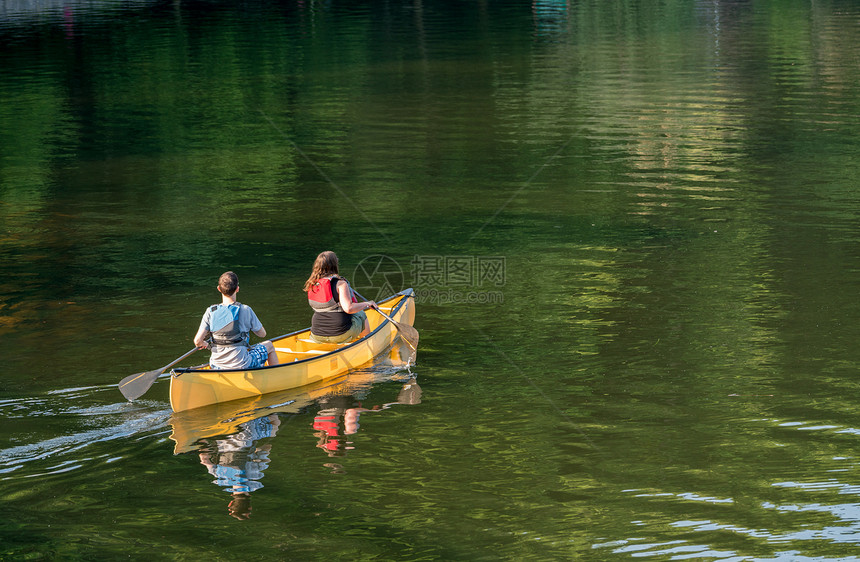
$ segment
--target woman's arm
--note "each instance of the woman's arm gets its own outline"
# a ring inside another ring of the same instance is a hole
[[[373,301],[353,302],[352,297],[352,291],[349,285],[345,280],[341,279],[337,286],[339,300],[341,307],[346,313],[351,314],[366,310],[374,305]]]

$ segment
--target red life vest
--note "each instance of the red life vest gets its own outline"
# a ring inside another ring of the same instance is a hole
[[[322,278],[308,290],[308,302],[315,312],[344,312],[339,301],[339,294],[332,292],[332,280],[337,279],[346,284],[346,280],[335,276],[328,278]],[[356,296],[352,293],[352,302],[357,302]]]

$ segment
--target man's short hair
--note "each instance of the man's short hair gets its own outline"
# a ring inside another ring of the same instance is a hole
[[[229,271],[222,274],[219,279],[218,288],[219,292],[227,296],[232,296],[238,287],[238,277],[233,271]]]

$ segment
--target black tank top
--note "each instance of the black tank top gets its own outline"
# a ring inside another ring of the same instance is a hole
[[[315,311],[312,318],[312,323],[311,330],[314,335],[325,337],[331,337],[340,335],[345,333],[352,327],[352,315],[341,311],[329,312],[317,312]],[[347,283],[343,279],[336,278],[332,280],[331,287],[333,296],[336,300],[340,300],[337,290],[339,283]]]

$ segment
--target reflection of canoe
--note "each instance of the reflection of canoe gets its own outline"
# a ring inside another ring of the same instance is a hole
[[[242,424],[262,416],[281,413],[291,414],[296,413],[317,401],[331,395],[347,395],[352,393],[355,388],[370,385],[373,381],[373,374],[369,372],[357,372],[350,374],[345,374],[298,388],[227,402],[218,403],[173,414],[170,420],[173,430],[170,437],[175,443],[174,453],[178,454],[198,449],[195,443],[205,438],[226,436],[237,432]]]
[[[372,332],[361,339],[345,344],[318,344],[309,339],[310,329],[303,330],[272,339],[280,361],[279,365],[250,370],[211,370],[207,368],[178,368],[171,371],[170,400],[174,412],[300,387],[336,376],[367,363],[389,348],[398,336],[398,329],[374,309],[368,309],[367,314]],[[415,316],[414,294],[412,289],[407,289],[379,303],[381,309],[400,324],[412,326]]]
[[[301,387],[227,402],[223,402],[172,414],[170,421],[173,431],[170,437],[175,441],[175,454],[196,450],[199,439],[228,436],[239,431],[242,424],[270,414],[294,414],[315,403],[319,403],[335,396],[350,396],[366,392],[376,381],[389,379],[391,373],[408,366],[412,359],[412,349],[402,342],[396,342],[383,356],[379,356],[370,369],[360,369]],[[402,402],[410,404],[418,402],[404,395]],[[420,392],[416,385],[411,385]]]

